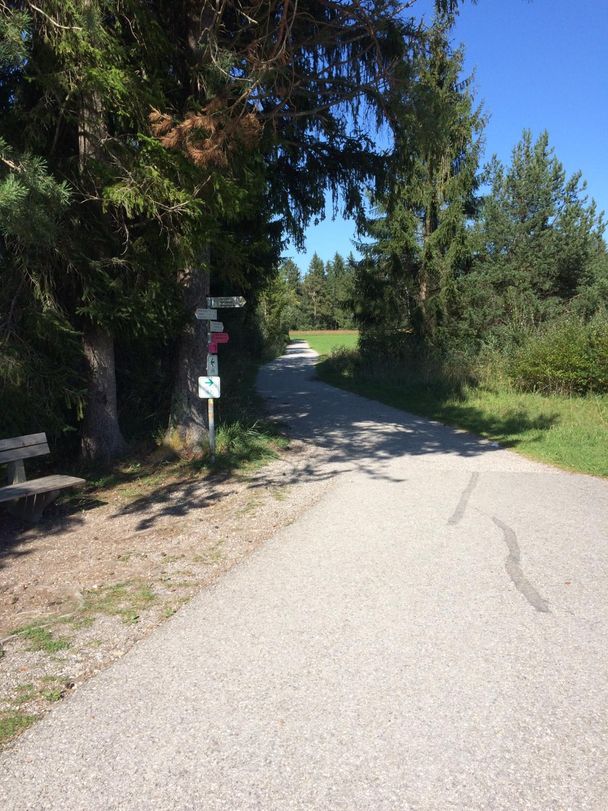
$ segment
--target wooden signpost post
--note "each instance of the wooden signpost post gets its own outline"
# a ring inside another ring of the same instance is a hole
[[[198,378],[198,396],[203,399],[207,399],[208,405],[209,440],[212,461],[215,461],[216,440],[215,427],[214,400],[219,399],[221,390],[219,373],[218,352],[218,345],[229,343],[229,334],[224,331],[224,326],[222,322],[217,321],[217,309],[226,308],[242,308],[245,304],[245,298],[238,296],[232,297],[208,297],[206,301],[207,308],[197,308],[195,312],[196,318],[207,322],[208,347],[207,362],[207,375]]]

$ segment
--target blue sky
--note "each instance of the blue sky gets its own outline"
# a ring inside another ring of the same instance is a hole
[[[479,0],[477,6],[466,0],[459,15],[454,32],[454,44],[464,43],[466,73],[475,72],[476,93],[490,119],[485,132],[486,159],[495,153],[506,163],[523,129],[530,128],[536,136],[546,128],[556,154],[570,174],[580,169],[588,183],[588,192],[608,214],[608,0]],[[304,271],[315,251],[326,261],[337,251],[346,256],[352,250],[353,224],[340,218],[332,221],[329,206],[327,219],[307,230],[305,253],[299,254],[291,246],[285,251]],[[421,14],[431,8],[432,0],[418,0],[412,12]]]

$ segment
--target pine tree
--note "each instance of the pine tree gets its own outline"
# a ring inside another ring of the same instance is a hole
[[[308,269],[302,283],[302,294],[303,316],[306,327],[316,329],[327,329],[330,317],[326,267],[316,252],[310,261]]]
[[[444,18],[437,21],[414,63],[416,78],[409,96],[401,100],[398,111],[399,127],[392,164],[394,182],[390,192],[375,198],[375,216],[368,218],[364,231],[372,240],[359,246],[365,257],[358,270],[359,320],[364,329],[393,333],[413,329],[422,338],[432,340],[444,316],[453,280],[468,260],[467,221],[474,213],[480,136],[484,121],[481,111],[474,106],[470,80],[461,80],[463,50],[451,51],[448,40],[451,18]]]
[[[205,360],[203,327],[192,320],[193,307],[203,303],[214,271],[216,289],[230,278],[257,289],[265,284],[280,237],[275,223],[300,240],[306,223],[324,209],[325,190],[343,191],[346,210],[353,211],[361,205],[361,181],[379,175],[383,157],[374,150],[365,112],[374,112],[378,121],[389,116],[392,95],[407,92],[411,44],[421,38],[417,23],[405,16],[397,0],[334,3],[209,3],[203,0],[151,0],[49,0],[42,5],[20,0],[0,7],[0,133],[17,165],[40,159],[54,185],[66,184],[69,197],[43,264],[21,248],[7,225],[0,263],[9,287],[2,291],[9,310],[12,347],[18,347],[53,311],[66,334],[82,340],[78,358],[69,361],[77,379],[88,359],[83,450],[90,457],[109,460],[124,448],[119,422],[120,391],[116,392],[115,347],[147,335],[161,347],[183,328],[175,372],[172,424],[189,450],[205,439],[204,413],[193,384]],[[237,258],[238,273],[224,272],[226,256]],[[4,175],[17,171],[4,163]]]
[[[354,324],[353,315],[354,280],[354,267],[352,263],[347,263],[340,254],[336,253],[333,259],[326,264],[327,286],[331,324],[332,329],[352,329]]]
[[[558,314],[565,305],[593,284],[592,280],[601,276],[605,253],[602,237],[604,225],[594,203],[584,194],[585,185],[579,172],[568,178],[563,166],[550,146],[548,134],[544,131],[535,142],[530,131],[524,131],[521,141],[514,148],[510,165],[505,167],[495,156],[487,167],[485,178],[490,188],[481,208],[480,217],[473,230],[475,257],[471,272],[459,282],[460,307],[454,314],[454,319],[467,324],[470,331],[480,337],[510,325],[517,329],[529,327]]]

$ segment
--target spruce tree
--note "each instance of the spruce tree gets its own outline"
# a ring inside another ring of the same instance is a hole
[[[373,215],[368,217],[363,232],[370,239],[359,246],[364,256],[358,272],[359,320],[364,330],[394,334],[411,330],[424,340],[432,340],[445,315],[450,288],[468,258],[467,221],[474,214],[480,137],[484,122],[482,112],[474,105],[470,80],[461,80],[463,50],[452,51],[449,42],[451,18],[441,18],[436,23],[414,62],[415,78],[410,94],[400,100],[397,112],[398,126],[394,152],[390,167],[394,179],[389,192],[375,197]]]
[[[302,283],[302,300],[305,323],[307,327],[315,329],[327,329],[330,317],[330,305],[327,286],[327,275],[325,265],[316,252],[315,252],[310,262]]]
[[[471,271],[463,277],[458,286],[458,306],[452,317],[480,339],[497,331],[526,329],[559,314],[567,304],[583,294],[601,275],[606,253],[602,237],[604,224],[594,202],[585,195],[585,185],[579,172],[569,177],[555,155],[545,131],[535,140],[527,129],[513,151],[511,162],[507,167],[494,156],[486,170],[485,179],[491,189],[483,200],[479,219],[473,230],[475,256]]]

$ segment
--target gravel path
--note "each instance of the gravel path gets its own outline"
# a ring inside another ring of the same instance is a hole
[[[313,353],[297,345],[261,372],[259,386],[294,435],[314,442],[320,449],[313,467],[302,474],[331,482],[321,500],[259,551],[225,577],[29,732],[0,758],[0,798],[5,809],[371,809],[606,809],[608,805],[608,693],[607,656],[608,483],[530,462],[476,438],[332,388],[313,380]]]

